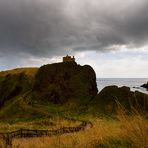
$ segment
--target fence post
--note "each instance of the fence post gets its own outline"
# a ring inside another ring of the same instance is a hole
[[[20,129],[20,131],[21,139],[23,137],[22,133],[22,129]]]
[[[8,132],[5,140],[5,148],[12,148],[12,138],[11,138],[9,133]]]

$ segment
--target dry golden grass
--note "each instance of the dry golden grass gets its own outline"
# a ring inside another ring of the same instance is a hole
[[[114,120],[103,118],[102,119],[93,117],[86,117],[94,124],[93,128],[82,131],[75,133],[70,133],[57,136],[48,137],[32,138],[13,139],[13,147],[16,148],[92,148],[96,146],[96,147],[104,144],[107,148],[119,147],[125,147],[144,148],[148,148],[148,120],[143,117],[143,116],[136,112],[133,112],[133,114],[129,116],[125,113],[127,112],[122,109],[121,109],[117,112],[119,113]],[[36,128],[39,129],[56,129],[60,128],[64,126],[76,126],[80,124],[80,122],[76,122],[70,121],[63,119],[56,117],[58,118],[42,121],[38,121],[23,123],[18,123],[14,125],[0,125],[0,129],[4,128],[4,127],[8,129],[16,129],[20,128],[25,127],[32,129]],[[54,125],[48,125],[48,121],[49,123],[52,122],[56,124]],[[110,140],[110,139],[114,141],[113,146]],[[120,139],[121,144],[120,146],[120,142],[115,140]],[[128,142],[129,146],[126,146]]]
[[[67,120],[60,118],[56,117],[58,118],[52,118],[41,120],[29,122],[19,122],[14,124],[4,123],[0,123],[0,133],[3,133],[15,131],[21,129],[37,129],[41,130],[39,129],[50,130],[59,129],[59,128],[71,126],[77,126],[82,122],[77,121],[75,122],[68,120]]]
[[[21,129],[40,129],[53,130],[68,126],[74,127],[72,126],[77,126],[82,122],[77,121],[75,122],[68,120],[63,119],[58,117],[54,118],[51,118],[43,120],[36,121],[30,122],[20,122],[13,124],[0,123],[0,134],[1,132],[3,133],[15,131]],[[46,137],[47,138],[43,137],[45,138],[32,138],[31,140],[31,138],[24,140],[26,139],[18,139],[18,141],[22,143],[21,147],[26,147],[25,145],[25,141],[32,142],[32,140],[38,139],[40,142],[40,139],[43,143],[45,140],[43,140],[48,138]],[[0,135],[0,147],[1,148],[1,146],[4,147],[4,141]],[[16,145],[13,141],[13,147],[19,147],[17,146],[21,144],[18,144],[16,142]],[[46,148],[45,144],[46,143],[41,144],[44,145]],[[29,145],[28,145],[28,147],[33,147]],[[16,140],[15,138],[14,142]],[[22,142],[23,140],[23,144]],[[39,146],[40,148],[40,145]]]
[[[130,119],[130,121],[124,119],[123,122],[124,120],[123,130],[124,128],[124,135],[133,146],[134,147],[141,148],[139,147],[144,148],[148,147],[148,122],[144,120],[141,116],[136,116],[132,119]]]
[[[0,148],[2,148],[2,147],[4,144],[4,142],[1,136],[0,137]]]
[[[13,143],[16,147],[18,145],[23,148],[29,148],[34,147],[39,148],[58,147],[79,147],[92,147],[92,145],[99,142],[100,143],[102,143],[105,138],[108,137],[112,136],[116,136],[120,135],[121,132],[120,125],[115,122],[112,122],[108,123],[108,121],[105,121],[97,119],[94,124],[94,127],[91,129],[85,131],[77,132],[79,133],[65,134],[60,136],[48,137],[37,138],[25,139],[15,139],[13,142]]]
[[[65,134],[60,136],[46,137],[36,138],[16,139],[13,142],[14,147],[25,148],[34,148],[32,147],[39,148],[86,148],[91,148],[95,145],[106,143],[106,140],[110,138],[118,139],[119,138],[125,140],[130,143],[131,147],[140,148],[147,148],[148,146],[148,121],[144,119],[141,115],[136,114],[132,116],[128,116],[124,114],[120,114],[118,117],[119,120],[109,120],[96,118],[92,118],[91,121],[93,122],[94,126],[93,128],[87,130],[74,133]]]
[[[141,114],[135,110],[133,110],[132,116],[129,116],[124,113],[127,112],[122,109],[119,113],[118,117],[119,121],[123,124],[121,124],[122,132],[122,136],[126,138],[131,144],[134,148],[148,148],[148,120],[144,118],[142,114]]]
[[[35,76],[35,75],[37,72],[38,68],[34,67],[25,67],[27,68],[23,67],[25,68],[18,68],[10,70],[5,71],[1,71],[0,74],[0,76],[6,76],[8,74],[13,74],[11,75],[15,74],[18,74],[23,72],[28,75],[31,76]]]
[[[60,136],[46,137],[39,138],[23,139],[15,139],[13,143],[15,147],[16,146],[19,145],[20,147],[25,148],[29,148],[34,147],[38,148],[55,147],[55,148],[62,147],[82,147],[86,147],[89,145],[91,148],[92,142],[95,142],[102,141],[105,136],[110,136],[105,134],[108,133],[105,131],[110,130],[111,130],[115,129],[110,127],[114,127],[114,123],[110,124],[110,126],[107,125],[104,121],[100,120],[96,120],[95,123],[94,128],[85,131],[81,131],[77,133],[65,134]],[[109,133],[112,135],[114,131],[113,131]]]

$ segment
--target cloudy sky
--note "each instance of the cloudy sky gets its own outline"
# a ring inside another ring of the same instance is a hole
[[[125,1],[121,0],[0,0],[0,71],[17,67],[36,66],[40,66],[47,63],[60,62],[65,54],[75,55],[77,62],[83,65],[88,64],[94,68],[98,77],[148,77],[148,0],[129,0]]]

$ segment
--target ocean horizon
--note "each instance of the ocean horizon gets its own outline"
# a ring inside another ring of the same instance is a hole
[[[119,87],[125,86],[130,87],[130,90],[133,91],[138,91],[148,94],[148,90],[145,88],[141,87],[139,87],[143,84],[147,82],[148,82],[148,78],[98,78],[96,79],[97,83],[98,92],[100,92],[104,87],[108,86],[115,85]]]

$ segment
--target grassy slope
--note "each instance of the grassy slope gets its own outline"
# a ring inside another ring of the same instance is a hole
[[[49,115],[49,114],[55,116],[59,115],[60,116],[68,116],[76,118],[81,118],[85,113],[85,106],[78,106],[78,104],[83,104],[83,102],[79,103],[76,103],[75,98],[69,102],[68,102],[63,106],[56,105],[52,104],[48,104],[43,102],[33,103],[33,106],[30,105],[29,106],[27,101],[30,100],[30,96],[26,96],[28,100],[26,101],[23,99],[25,94],[23,93],[22,93],[17,96],[11,100],[7,101],[6,102],[0,111],[0,122],[4,121],[11,122],[16,122],[28,120],[33,120],[36,118],[44,118]],[[4,71],[0,72],[0,80],[4,78],[5,76],[9,74],[12,75],[18,74],[18,75],[23,72],[27,75],[33,77],[34,77],[38,70],[38,68],[16,68],[18,69],[7,70],[9,71]],[[81,100],[80,98],[79,100]],[[83,114],[81,114],[82,112]],[[44,111],[45,110],[47,111]],[[48,115],[47,114],[48,112]]]
[[[78,119],[82,117],[87,115],[92,114],[95,116],[105,116],[110,118],[111,114],[110,115],[111,112],[108,114],[101,109],[98,104],[96,105],[92,104],[92,102],[87,105],[84,104],[84,102],[79,103],[75,103],[75,99],[74,99],[69,102],[68,102],[62,106],[58,105],[50,104],[45,103],[47,102],[36,102],[32,105],[34,106],[28,105],[28,104],[29,98],[30,100],[29,95],[27,98],[28,100],[24,101],[23,97],[24,95],[23,93],[21,94],[12,100],[9,101],[5,103],[5,105],[0,111],[0,119],[10,122],[15,121],[29,120],[34,120],[36,116],[36,118],[43,118],[49,115],[49,114],[54,116],[58,115],[63,116],[63,115],[73,117]],[[1,72],[0,73],[0,77],[5,76],[8,74],[18,74],[22,72],[25,72],[27,75],[34,76],[38,69],[39,68],[21,68],[17,69],[7,71]],[[81,104],[81,106],[78,106],[78,104]],[[105,106],[105,105],[106,104],[102,105]],[[10,116],[9,117],[9,118],[6,117]],[[46,110],[45,112],[43,111]]]
[[[74,106],[70,106],[67,104],[62,106],[53,104],[38,104],[36,103],[32,105],[28,104],[28,102],[21,97],[23,97],[23,93],[12,100],[7,101],[4,105],[2,109],[0,111],[0,123],[4,122],[7,123],[16,123],[21,121],[25,122],[37,120],[39,119],[40,120],[48,118],[57,117],[61,117],[65,116],[70,118],[79,119],[83,119],[81,118],[88,115],[86,111],[84,111],[84,107],[82,106],[78,106],[77,108]]]
[[[135,115],[131,118],[122,114],[122,113],[118,115],[118,120],[114,120],[108,119],[103,117],[104,115],[100,119],[92,116],[94,111],[94,116],[96,116],[96,108],[90,107],[81,106],[77,107],[73,102],[69,102],[63,106],[59,106],[51,104],[39,104],[29,105],[27,101],[22,97],[26,94],[21,94],[12,100],[6,102],[3,108],[0,112],[0,126],[1,132],[10,131],[16,130],[22,128],[39,129],[43,129],[58,128],[64,126],[75,126],[74,123],[70,123],[65,120],[60,120],[59,116],[63,115],[80,119],[89,120],[93,122],[94,126],[93,128],[86,131],[72,134],[67,134],[65,135],[52,137],[48,138],[48,137],[28,139],[15,139],[12,144],[17,147],[19,146],[27,148],[32,147],[76,147],[136,147],[141,147],[148,146],[148,142],[147,135],[146,131],[148,130],[148,122],[138,115]],[[34,76],[38,69],[39,68],[19,68],[21,69],[16,69],[4,72],[0,72],[0,77],[5,76],[8,74],[18,74],[24,72],[30,76]],[[51,122],[55,123],[57,125],[50,125]]]
[[[18,74],[23,72],[27,75],[31,76],[35,76],[36,73],[38,69],[37,67],[28,67],[24,68],[18,68],[10,70],[5,71],[1,71],[0,73],[0,77],[7,76],[5,75],[12,74]]]
[[[0,122],[6,122],[11,123],[13,122],[33,120],[42,118],[46,118],[50,116],[47,109],[43,106],[34,106],[28,105],[28,103],[22,98],[23,96],[23,94],[20,94],[20,95],[16,97],[12,100],[7,101],[4,105],[0,111],[0,120],[1,118]]]
[[[32,107],[28,105],[26,101],[25,102],[23,98],[26,93],[27,92],[24,92],[14,97],[13,98],[13,99],[6,101],[3,107],[1,108],[0,113],[0,122],[8,121],[9,122],[16,122],[18,119],[19,121],[26,120],[33,120],[34,118],[47,117],[47,111],[43,111],[45,110],[44,107]],[[19,68],[6,71],[1,71],[0,74],[0,80],[6,79],[4,77],[8,75],[18,75],[18,78],[20,73],[25,73],[28,77],[33,78],[35,75],[38,69],[38,68],[29,67],[27,68]],[[14,84],[16,80],[14,78]]]

